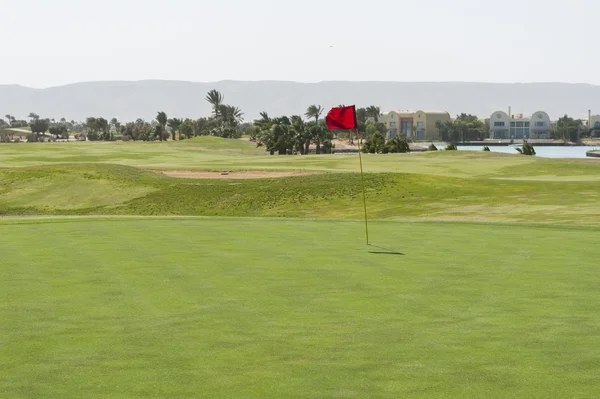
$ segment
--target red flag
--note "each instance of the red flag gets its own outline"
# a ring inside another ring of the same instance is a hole
[[[330,130],[350,130],[355,129],[359,126],[357,124],[355,106],[353,106],[334,108],[331,109],[326,117],[326,121],[327,125]]]

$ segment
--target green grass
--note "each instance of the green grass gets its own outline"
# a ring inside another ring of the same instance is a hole
[[[0,270],[0,396],[11,398],[101,398],[192,397],[265,398],[375,398],[500,398],[597,397],[600,393],[600,323],[597,262],[599,230],[521,226],[377,223],[370,226],[375,247],[362,246],[362,224],[355,222],[225,219],[198,220],[57,220],[37,221],[17,220],[0,222],[2,263]]]
[[[204,137],[177,143],[82,143],[0,144],[0,395],[9,398],[143,398],[147,397],[398,398],[496,398],[599,397],[600,325],[596,247],[600,237],[600,163],[596,160],[555,160],[481,152],[443,152],[363,157],[372,246],[363,246],[362,195],[357,156],[269,156],[245,141]],[[278,179],[240,180],[173,179],[144,169],[239,170],[297,170],[323,173]],[[134,220],[131,216],[165,216],[171,219]]]
[[[126,166],[95,164],[73,164],[0,170],[0,215],[123,215],[232,216],[361,219],[363,213],[360,175],[355,173],[331,173],[274,179],[226,180],[176,179]],[[393,219],[419,221],[470,221],[600,225],[600,188],[585,181],[512,181],[500,179],[464,178],[394,173],[365,175],[369,216],[374,219]]]
[[[0,144],[0,168],[31,166],[65,163],[96,163],[130,165],[147,169],[229,170],[277,170],[339,172],[359,172],[357,155],[303,156],[270,156],[250,142],[210,137],[199,137],[192,140],[164,143],[135,143],[131,142],[109,143],[86,142],[66,143],[30,143],[26,145]],[[563,180],[600,181],[600,159],[564,161],[478,151],[463,151],[449,152],[439,151],[433,153],[370,155],[364,156],[364,165],[366,173],[411,173],[464,178],[477,177],[491,178],[548,179],[558,175]]]

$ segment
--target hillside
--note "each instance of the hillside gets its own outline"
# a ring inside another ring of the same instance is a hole
[[[207,116],[210,112],[209,104],[204,101],[205,93],[215,88],[224,94],[226,102],[237,105],[244,111],[246,119],[250,120],[258,117],[260,111],[267,111],[270,115],[303,114],[309,104],[320,104],[326,108],[340,104],[355,104],[359,106],[378,105],[382,110],[405,109],[445,109],[453,115],[464,111],[484,118],[497,109],[507,109],[510,104],[515,113],[530,114],[538,110],[545,110],[554,118],[567,114],[577,117],[586,117],[588,109],[599,108],[600,87],[586,84],[546,83],[510,84],[447,82],[433,83],[375,82],[330,82],[308,83],[268,81],[247,82],[241,81],[225,81],[210,83],[200,83],[176,81],[140,81],[136,82],[105,82],[81,83],[44,89],[36,89],[13,85],[0,86],[0,115],[8,113],[19,118],[25,118],[31,111],[45,117],[83,120],[89,116],[117,117],[124,122],[138,118],[152,119],[160,109],[170,116],[187,117]]]

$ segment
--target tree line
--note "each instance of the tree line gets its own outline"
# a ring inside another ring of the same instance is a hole
[[[22,128],[29,127],[31,131],[26,140],[31,142],[64,139],[69,139],[71,133],[75,139],[94,141],[113,141],[117,140],[132,141],[151,141],[182,140],[191,138],[195,136],[209,135],[227,138],[241,138],[248,124],[243,124],[243,113],[238,107],[230,105],[224,103],[224,96],[216,90],[211,90],[204,99],[212,105],[212,116],[195,119],[169,118],[163,110],[158,112],[155,119],[151,121],[140,119],[126,123],[121,123],[115,118],[108,120],[102,117],[89,117],[83,122],[67,121],[64,117],[57,121],[53,119],[43,118],[35,113],[29,113],[29,121],[22,121],[9,114],[5,115],[7,120],[0,118],[0,129],[9,128]]]
[[[84,122],[68,121],[64,118],[58,120],[43,118],[35,113],[29,113],[29,121],[16,119],[13,115],[5,114],[6,119],[0,118],[0,141],[13,141],[10,132],[2,129],[30,127],[32,133],[27,137],[28,141],[42,141],[74,138],[93,141],[148,141],[183,140],[198,136],[209,135],[226,138],[239,138],[246,133],[257,144],[273,154],[309,154],[313,145],[317,154],[334,152],[333,137],[342,136],[353,142],[356,132],[329,132],[321,116],[325,110],[319,105],[310,105],[304,115],[283,116],[272,118],[265,111],[260,114],[261,118],[250,123],[244,122],[243,113],[238,107],[224,103],[224,96],[216,90],[210,90],[204,99],[211,105],[212,111],[210,116],[197,119],[183,118],[169,118],[164,111],[159,111],[152,121],[141,119],[121,124],[116,118],[110,120],[100,117],[89,117]],[[363,150],[367,152],[399,152],[411,139],[401,132],[397,137],[388,138],[388,127],[380,121],[381,112],[379,107],[373,105],[357,109],[358,132],[365,145]],[[452,143],[457,142],[482,140],[489,137],[489,126],[474,115],[462,113],[453,120],[435,123],[442,141]],[[565,115],[552,125],[550,132],[552,139],[575,142],[583,138],[600,134],[600,129],[585,126],[583,121]]]

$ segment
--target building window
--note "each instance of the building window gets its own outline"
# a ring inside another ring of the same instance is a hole
[[[390,122],[390,126],[392,127],[396,127],[396,122]]]
[[[543,122],[537,121],[535,124],[536,127],[545,127],[545,122],[541,121]]]
[[[396,135],[396,130],[390,130],[389,133],[388,132],[390,138],[395,137]]]
[[[423,127],[423,122],[417,122],[417,127]]]
[[[524,127],[530,127],[530,122],[524,122]]]
[[[494,122],[494,127],[503,127],[505,126],[505,122]]]
[[[516,122],[511,122],[511,127],[516,127]]]
[[[594,123],[594,128],[596,129],[600,129],[600,121],[598,121]]]

